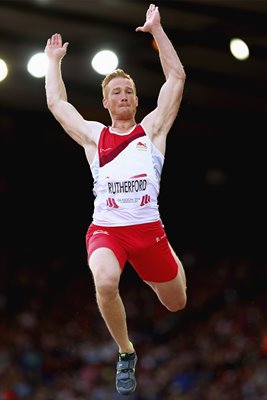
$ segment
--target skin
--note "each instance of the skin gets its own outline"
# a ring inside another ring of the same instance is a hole
[[[157,43],[161,65],[166,80],[159,91],[156,108],[143,118],[141,123],[154,145],[165,155],[166,145],[166,139],[176,117],[180,106],[186,76],[182,65],[176,52],[162,27],[159,9],[152,3],[147,10],[145,24],[136,28],[136,32],[145,32],[151,34]],[[104,125],[96,121],[86,121],[72,104],[68,102],[67,95],[61,73],[61,61],[66,54],[69,44],[68,42],[63,43],[61,35],[56,33],[47,40],[45,50],[49,61],[49,65],[46,77],[46,92],[48,108],[69,136],[84,148],[88,163],[91,164],[97,150],[97,144],[100,133]],[[92,273],[95,286],[97,303],[101,314],[111,335],[117,344],[120,352],[133,352],[134,348],[129,338],[127,326],[125,309],[119,291],[119,286],[121,271],[118,261],[113,252],[107,248],[99,248],[93,252],[88,263]],[[116,133],[127,133],[136,123],[135,117],[138,104],[138,99],[131,81],[126,78],[117,77],[111,80],[108,85],[103,100],[103,107],[109,112],[112,128]],[[160,302],[169,310],[173,312],[183,309],[186,304],[186,276],[181,262],[170,245],[172,252],[179,266],[177,276],[172,280],[164,283],[146,282],[155,292]]]

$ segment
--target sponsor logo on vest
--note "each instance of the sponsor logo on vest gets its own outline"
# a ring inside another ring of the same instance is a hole
[[[147,144],[146,143],[142,143],[140,140],[136,145],[137,148],[143,150],[147,150]]]

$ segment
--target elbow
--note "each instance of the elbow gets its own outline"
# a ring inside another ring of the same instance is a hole
[[[186,74],[183,68],[173,68],[168,77],[170,79],[174,82],[180,82],[185,83],[186,78]]]
[[[52,110],[53,109],[55,102],[55,100],[53,96],[46,95],[48,96],[46,96],[47,106],[49,110]]]
[[[186,78],[186,74],[183,68],[180,68],[176,70],[175,73],[176,79],[180,80],[184,82],[185,82]]]
[[[51,103],[52,102],[47,101],[47,106],[48,110],[50,110],[52,112],[53,107]]]
[[[58,108],[60,101],[58,98],[59,97],[51,96],[47,95],[47,106],[49,110],[53,113],[55,113],[57,108]]]
[[[180,73],[180,79],[184,81],[185,83],[186,78],[186,74],[184,70],[181,75]]]

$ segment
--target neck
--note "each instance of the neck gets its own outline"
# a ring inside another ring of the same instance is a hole
[[[113,119],[112,123],[111,128],[116,131],[121,132],[129,131],[132,127],[136,125],[135,119],[130,119],[132,120],[118,120],[114,121]]]

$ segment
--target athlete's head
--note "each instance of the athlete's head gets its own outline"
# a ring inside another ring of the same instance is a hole
[[[135,96],[136,94],[136,89],[135,84],[133,80],[130,75],[126,73],[123,69],[117,69],[105,76],[104,80],[102,82],[102,88],[103,98],[105,99],[108,95],[109,89],[109,85],[108,85],[113,79],[118,78],[123,78],[128,79],[130,84],[132,87],[134,91]]]
[[[111,118],[119,119],[128,119],[133,118],[136,112],[136,108],[138,104],[138,99],[136,95],[136,88],[133,79],[121,69],[117,69],[105,77],[102,83],[103,99],[103,106],[109,111]]]

